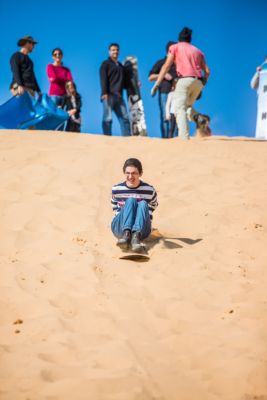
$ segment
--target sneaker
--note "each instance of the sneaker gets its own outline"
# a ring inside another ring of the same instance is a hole
[[[122,249],[126,250],[128,249],[131,242],[131,231],[127,229],[123,231],[123,235],[117,242],[117,246],[121,248]]]
[[[136,231],[135,233],[134,231],[132,237],[131,242],[131,246],[133,251],[135,252],[139,252],[144,250],[144,246],[141,242],[141,236],[140,232]]]

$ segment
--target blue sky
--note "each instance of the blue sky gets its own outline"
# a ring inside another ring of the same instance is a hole
[[[99,67],[101,63],[108,55],[108,46],[110,42],[118,42],[121,47],[120,61],[128,55],[137,55],[139,62],[139,73],[149,135],[159,137],[159,113],[157,99],[150,96],[151,84],[148,80],[148,73],[154,63],[165,55],[165,45],[170,40],[177,40],[178,33],[185,25],[193,29],[193,43],[203,51],[211,70],[211,76],[201,99],[195,104],[198,110],[211,116],[211,129],[216,134],[235,136],[254,136],[256,117],[256,93],[250,89],[249,83],[257,65],[261,63],[267,53],[267,23],[267,0],[260,0],[236,2],[227,0],[214,2],[193,0],[186,2],[173,1],[157,3],[151,0],[147,0],[132,2],[128,0],[105,0],[90,2],[80,0],[59,2],[48,0],[44,3],[28,0],[27,2],[15,1],[1,1],[0,6],[2,39],[0,61],[0,104],[10,97],[8,89],[11,79],[9,60],[16,47],[17,40],[24,35],[31,35],[39,42],[31,56],[34,62],[37,79],[43,92],[48,92],[48,81],[46,75],[46,65],[52,61],[51,52],[54,47],[60,46],[64,52],[64,64],[70,68],[79,91],[83,99],[83,132],[101,133],[102,107],[100,100]],[[119,133],[119,128],[114,115],[113,130],[115,134]]]

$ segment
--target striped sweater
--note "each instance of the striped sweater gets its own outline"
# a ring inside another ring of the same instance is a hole
[[[121,183],[113,186],[112,189],[112,198],[111,200],[112,208],[116,216],[120,212],[128,198],[135,198],[139,201],[144,200],[148,203],[149,208],[149,212],[151,221],[153,217],[152,214],[158,205],[157,198],[157,194],[154,188],[150,185],[142,181],[141,180],[139,186],[135,188],[129,188],[126,184],[126,182]]]

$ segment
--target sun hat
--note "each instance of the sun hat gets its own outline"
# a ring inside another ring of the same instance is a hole
[[[23,36],[17,43],[17,44],[19,47],[23,46],[28,42],[30,42],[34,44],[36,44],[39,42],[36,42],[32,36]]]

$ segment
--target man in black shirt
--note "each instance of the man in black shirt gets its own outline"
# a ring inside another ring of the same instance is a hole
[[[174,64],[166,75],[164,79],[159,87],[159,92],[158,90],[159,95],[158,100],[159,98],[160,118],[160,124],[161,134],[162,138],[168,138],[169,128],[169,121],[166,120],[166,107],[167,99],[168,95],[172,88],[173,81],[177,76],[175,66]],[[162,66],[166,62],[167,56],[165,58],[158,60],[154,65],[149,73],[149,81],[156,81]],[[177,42],[169,41],[166,46],[166,51],[167,55],[170,46]]]
[[[101,100],[103,104],[103,117],[102,126],[104,135],[112,135],[112,111],[114,111],[120,123],[121,131],[122,136],[131,136],[130,124],[125,102],[123,98],[123,90],[125,86],[125,73],[123,65],[118,61],[119,53],[119,45],[113,42],[109,47],[109,58],[102,63],[100,69],[101,95]]]
[[[36,91],[37,93],[41,93],[40,89],[35,76],[33,63],[28,54],[32,52],[34,47],[37,42],[30,36],[25,36],[19,40],[17,44],[22,49],[13,54],[10,60],[11,68],[13,77],[12,78],[12,82],[10,86],[11,93],[14,95],[22,95],[26,90],[32,95],[34,95]]]

